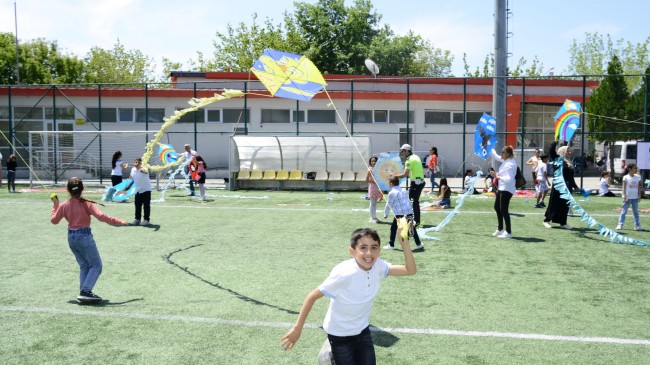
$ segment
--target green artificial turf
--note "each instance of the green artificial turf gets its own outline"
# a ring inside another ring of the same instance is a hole
[[[0,356],[4,364],[59,364],[84,363],[137,364],[313,364],[326,335],[320,328],[329,301],[325,297],[316,303],[296,348],[286,352],[280,348],[280,338],[295,320],[305,295],[323,281],[333,266],[348,258],[349,234],[356,228],[370,226],[379,230],[383,245],[387,243],[390,223],[370,224],[364,192],[208,191],[213,197],[207,202],[194,201],[177,191],[167,192],[164,203],[152,203],[151,227],[113,227],[93,220],[92,227],[105,267],[94,291],[106,299],[100,306],[78,306],[75,301],[78,289],[78,266],[67,246],[65,221],[56,227],[49,222],[51,207],[47,192],[11,194],[0,191],[0,228],[3,250],[0,261]],[[492,198],[467,198],[459,213],[439,232],[428,233],[438,240],[423,240],[426,250],[414,253],[419,271],[414,277],[391,277],[383,282],[370,319],[373,326],[386,330],[373,332],[379,364],[644,364],[650,357],[650,278],[650,247],[614,244],[576,218],[568,218],[573,230],[543,228],[543,209],[534,209],[532,200],[513,198],[511,205],[514,239],[507,240],[490,237],[497,225]],[[590,202],[581,202],[588,213],[612,229],[616,224],[620,198],[591,197]],[[103,212],[132,221],[134,208],[132,203],[108,203]],[[440,223],[449,210],[422,213],[424,228]],[[631,211],[624,232],[639,240],[650,241],[650,232],[633,232]],[[382,258],[393,263],[403,263],[402,251],[383,251]],[[640,343],[612,343],[614,339],[640,340]],[[100,193],[88,193],[87,198],[100,200]],[[603,338],[595,342],[577,341],[581,338]],[[642,225],[650,214],[642,213]],[[644,199],[641,208],[650,206]]]

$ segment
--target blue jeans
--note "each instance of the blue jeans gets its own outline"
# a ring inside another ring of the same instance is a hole
[[[438,187],[438,185],[435,181],[435,171],[430,169],[429,172],[430,176],[431,186],[432,192],[433,190],[433,188]]]
[[[80,291],[92,291],[92,290],[102,271],[102,262],[96,245],[90,227],[85,227],[75,230],[68,230],[68,241],[70,249],[74,255],[80,267]]]
[[[328,337],[332,352],[332,356],[336,365],[372,365],[376,364],[376,358],[371,333],[369,327],[366,327],[359,335],[341,337],[328,334]]]
[[[619,217],[618,225],[623,225],[625,221],[625,217],[629,208],[631,205],[635,223],[636,226],[640,226],[640,222],[639,218],[638,207],[639,200],[637,199],[628,199],[628,202],[624,201],[623,204],[621,213]]]

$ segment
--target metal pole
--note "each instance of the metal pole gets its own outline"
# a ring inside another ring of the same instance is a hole
[[[300,132],[299,131],[299,102],[300,101],[296,100],[296,136],[299,136]]]
[[[198,110],[194,112],[193,111],[194,117],[194,147],[198,152],[198,144],[197,139],[198,141],[197,135],[198,131],[197,128],[197,124]],[[197,98],[197,86],[196,81],[193,85],[193,98]]]
[[[406,116],[407,136],[407,142],[413,144],[410,137],[410,127],[409,129],[410,121],[409,115],[410,99],[409,97],[410,93],[410,79],[407,78],[406,83],[406,93],[407,97],[406,112]]]
[[[58,162],[57,155],[59,137],[57,133],[54,133],[54,139],[53,137],[54,144],[53,148],[54,156],[54,184],[56,184],[58,180],[58,176],[57,165]],[[56,86],[52,86],[52,94],[53,92],[52,100],[53,106],[52,104],[53,114],[53,132],[57,132],[56,115]]]
[[[507,65],[507,40],[506,23],[507,17],[506,0],[495,0],[495,11],[494,15],[495,19],[495,44],[494,48],[495,62],[493,88],[493,111],[497,124],[497,130],[503,133],[501,137],[497,136],[501,146],[505,146],[506,136],[506,85]]]
[[[522,98],[520,115],[521,133],[521,161],[520,165],[521,165],[523,171],[524,161],[524,152],[525,130],[525,95],[526,79],[524,76],[522,79]]]
[[[463,123],[462,146],[462,156],[466,156],[466,128],[467,124],[466,115],[466,102],[467,92],[466,94],[467,86],[467,79],[465,76],[463,79]],[[463,158],[462,169],[462,171],[466,171],[466,167],[465,158]],[[433,191],[433,187],[432,185],[432,189]]]
[[[14,1],[15,29],[15,39],[16,61],[16,78],[17,80],[16,84],[20,84],[20,74],[19,53],[19,45],[17,29],[17,10],[16,1]]]
[[[244,116],[244,135],[248,135],[248,123],[247,104],[247,97],[248,93],[247,92],[248,86],[248,82],[244,82],[244,112],[243,110]]]
[[[350,109],[348,119],[348,121],[350,125],[350,134],[354,136],[354,119],[353,115],[354,109],[354,81],[351,81],[350,98]]]
[[[648,117],[649,109],[649,92],[650,74],[646,74],[645,77],[645,90],[644,111],[644,141],[648,141],[648,131],[649,115]]]

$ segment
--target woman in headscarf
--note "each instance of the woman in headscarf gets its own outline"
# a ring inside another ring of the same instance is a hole
[[[561,168],[564,181],[567,189],[571,192],[578,187],[574,179],[574,168],[571,159],[571,151],[567,146],[557,147],[558,142],[553,142],[549,149],[549,153],[550,158],[549,163],[555,162],[555,170]],[[566,229],[573,228],[567,224],[567,220],[569,209],[568,201],[561,197],[562,193],[556,189],[555,182],[552,187],[548,206],[545,213],[545,218],[543,223],[546,228],[551,228],[551,222],[560,224],[560,227]]]

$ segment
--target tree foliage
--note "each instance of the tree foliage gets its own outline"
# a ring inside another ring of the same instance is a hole
[[[634,133],[640,131],[637,124],[624,122],[628,117],[628,101],[629,95],[627,85],[623,76],[622,64],[616,55],[613,55],[607,67],[607,74],[596,89],[592,93],[586,107],[586,112],[588,112],[588,125],[591,132],[590,139],[600,142],[619,140],[628,140],[636,137]]]
[[[84,71],[83,80],[87,83],[142,83],[155,81],[154,70],[155,66],[152,59],[144,54],[139,50],[128,50],[122,45],[118,39],[113,49],[105,49],[98,47],[93,47],[85,58],[86,67]]]
[[[450,52],[435,48],[421,37],[410,32],[404,36],[395,35],[388,25],[378,27],[381,16],[373,8],[370,0],[356,0],[353,6],[346,7],[343,0],[320,0],[315,4],[300,2],[294,3],[295,10],[293,14],[285,13],[284,24],[276,25],[267,19],[262,26],[257,23],[255,14],[251,26],[241,23],[236,27],[229,25],[225,33],[217,33],[217,39],[214,43],[215,48],[214,59],[206,60],[200,55],[199,63],[193,63],[198,70],[239,71],[247,71],[267,47],[305,55],[324,73],[351,74],[360,74],[367,73],[364,63],[366,58],[371,58],[379,64],[383,75],[417,76],[447,76],[451,74],[451,66],[453,59]]]
[[[520,58],[514,68],[508,67],[506,69],[506,75],[514,77],[537,77],[546,75],[551,70],[545,70],[542,62],[535,56],[529,67],[525,68],[528,61],[523,57]],[[471,71],[466,59],[466,54],[463,55],[464,71],[465,69],[464,77],[494,77],[494,69],[495,65],[494,54],[490,54],[486,55],[482,68],[476,67],[475,71]]]
[[[643,73],[650,63],[649,47],[650,41],[650,36],[643,42],[635,44],[621,39],[613,42],[609,34],[604,36],[598,33],[585,33],[585,40],[582,42],[578,42],[574,39],[569,50],[570,58],[570,62],[567,73],[578,75],[601,75],[606,74],[609,63],[615,55],[621,65],[621,75],[638,75]],[[640,77],[626,77],[626,81],[629,90],[636,90],[642,81]]]
[[[81,82],[84,65],[83,61],[75,56],[64,54],[60,51],[57,42],[49,42],[42,38],[38,38],[27,42],[19,43],[18,50],[19,58],[20,84],[49,84],[76,83]],[[12,33],[0,33],[0,84],[17,84],[16,68],[15,39]]]

